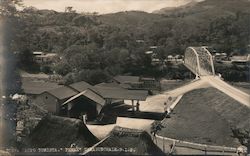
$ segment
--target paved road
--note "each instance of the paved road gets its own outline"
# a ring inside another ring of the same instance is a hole
[[[164,109],[165,105],[164,104],[167,100],[168,99],[168,95],[163,94],[159,94],[157,95],[151,96],[146,99],[146,101],[140,101],[140,111],[143,112],[149,112],[160,113],[164,113]],[[131,100],[125,100],[125,103],[131,105],[132,105]]]
[[[224,81],[222,80],[217,76],[206,76],[201,78],[209,82],[211,86],[212,86],[223,92],[229,96],[233,98],[239,102],[245,105],[250,108],[250,95],[230,85]]]
[[[165,94],[170,95],[174,97],[176,97],[184,94],[188,92],[196,89],[205,88],[209,87],[209,83],[205,80],[201,79],[196,79],[198,80],[195,80],[191,82],[173,90],[165,93]]]

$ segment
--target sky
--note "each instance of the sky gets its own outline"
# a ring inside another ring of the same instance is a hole
[[[139,10],[147,12],[151,12],[166,7],[177,7],[188,3],[192,1],[202,1],[200,0],[23,0],[25,6],[31,6],[35,7],[39,9],[51,9],[57,11],[64,11],[66,6],[72,6],[75,11],[80,12],[97,12],[101,14],[118,12],[121,11]]]

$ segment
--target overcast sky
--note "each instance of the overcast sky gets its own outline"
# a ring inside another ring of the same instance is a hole
[[[158,10],[165,7],[176,7],[182,5],[183,5],[192,1],[201,1],[199,0],[23,0],[25,6],[33,6],[39,9],[52,9],[58,11],[64,11],[64,10],[66,6],[72,6],[78,12],[97,12],[101,14],[106,13],[110,13],[122,11],[136,10],[140,10],[148,12],[151,12],[155,10]]]

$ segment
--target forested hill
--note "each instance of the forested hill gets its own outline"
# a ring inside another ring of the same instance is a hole
[[[96,70],[103,71],[108,71],[114,75],[128,72],[139,75],[145,73],[154,75],[155,69],[147,70],[151,68],[151,64],[150,60],[144,53],[151,46],[156,45],[159,47],[156,52],[159,59],[163,60],[168,55],[183,54],[186,47],[204,45],[212,46],[222,52],[230,53],[237,52],[244,54],[249,53],[248,45],[250,44],[250,2],[246,0],[207,0],[197,3],[189,4],[180,8],[168,9],[161,14],[138,11],[128,11],[102,15],[70,12],[57,12],[50,10],[38,10],[34,8],[26,8],[20,14],[19,18],[19,23],[16,28],[16,36],[13,42],[12,51],[24,51],[22,50],[54,52],[63,55],[64,60],[56,67],[60,74],[65,75],[73,71],[87,70],[87,72],[98,73]]]
[[[167,8],[163,8],[159,10],[153,11],[153,13],[160,14],[175,16],[185,16],[192,15],[190,16],[197,15],[203,15],[207,17],[211,15],[212,16],[216,15],[217,16],[232,15],[236,15],[238,11],[239,12],[244,12],[249,13],[250,11],[249,6],[250,8],[250,1],[248,0],[204,0],[206,1],[197,2],[193,1],[185,5],[178,7]]]
[[[25,33],[31,32],[30,36],[27,40],[32,43],[31,50],[42,50],[60,52],[71,45],[78,44],[82,45],[87,42],[98,42],[99,46],[109,47],[110,42],[123,42],[127,40],[132,42],[139,39],[144,40],[150,45],[157,45],[162,46],[167,49],[165,53],[182,53],[187,46],[194,45],[212,45],[221,50],[226,52],[239,51],[246,54],[246,47],[249,43],[250,3],[248,0],[208,0],[204,1],[185,5],[178,8],[158,11],[159,14],[149,13],[138,11],[134,11],[120,12],[112,14],[98,15],[88,15],[72,13],[60,13],[48,10],[43,10],[27,9],[23,12],[25,23],[24,27],[27,29]],[[115,37],[115,40],[107,40]],[[118,44],[117,47],[120,48],[120,44]]]

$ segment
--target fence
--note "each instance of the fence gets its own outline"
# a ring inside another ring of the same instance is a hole
[[[238,151],[237,148],[221,146],[216,146],[203,144],[195,143],[168,138],[157,135],[156,134],[153,138],[153,140],[158,147],[164,152],[170,154],[187,154],[208,155],[238,155]]]

